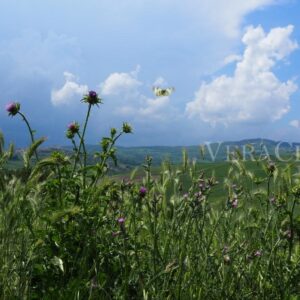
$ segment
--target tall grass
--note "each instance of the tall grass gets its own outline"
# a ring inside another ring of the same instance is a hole
[[[221,182],[213,174],[206,174],[196,162],[191,162],[184,152],[182,166],[172,166],[169,162],[162,163],[160,176],[152,176],[151,157],[146,157],[143,180],[136,180],[134,171],[130,180],[115,181],[106,176],[111,160],[116,162],[114,144],[121,134],[132,132],[126,122],[120,132],[113,128],[109,136],[102,139],[100,151],[97,155],[99,162],[92,166],[87,166],[84,142],[84,134],[88,124],[86,120],[83,134],[78,131],[68,135],[74,146],[74,156],[68,157],[63,153],[55,152],[49,157],[38,161],[37,150],[42,141],[32,143],[24,154],[24,169],[20,177],[5,172],[5,165],[13,154],[13,146],[5,152],[4,137],[0,136],[0,290],[0,299],[258,299],[297,299],[300,292],[300,221],[299,217],[300,175],[291,164],[281,167],[271,162],[257,161],[259,172],[250,170],[237,154],[232,161],[225,180]],[[224,195],[215,200],[212,192],[221,185]],[[88,94],[85,99],[88,104],[87,121],[91,109]]]

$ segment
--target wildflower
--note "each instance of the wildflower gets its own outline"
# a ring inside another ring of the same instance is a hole
[[[183,196],[184,199],[188,199],[188,195],[189,197],[188,193],[185,193]]]
[[[73,122],[68,125],[68,130],[73,133],[74,133],[74,134],[79,132],[79,124],[77,122]]]
[[[96,92],[91,90],[88,94],[83,97],[82,102],[86,103],[90,103],[88,104],[93,105],[101,103],[101,99]]]
[[[119,218],[117,219],[119,220],[117,220],[120,225],[123,225],[125,222],[125,218],[121,217]]]
[[[119,230],[118,232],[112,232],[112,236],[115,237],[119,235],[120,234]]]
[[[237,208],[238,204],[238,200],[237,197],[235,197],[232,202],[231,205],[232,208]]]
[[[20,108],[20,103],[14,102],[12,102],[6,105],[6,110],[9,114],[9,116],[14,116],[19,112]]]
[[[258,250],[254,252],[254,257],[261,257],[262,253],[260,250]]]
[[[73,122],[68,125],[68,129],[66,135],[67,138],[72,139],[74,138],[75,134],[79,132],[79,124],[77,122]]]
[[[123,217],[119,217],[121,218],[118,218],[117,222],[119,223],[120,229],[121,231],[119,233],[124,235],[126,234],[125,223],[125,218]]]
[[[139,191],[139,194],[141,198],[144,198],[146,196],[147,190],[146,188],[142,186]]]

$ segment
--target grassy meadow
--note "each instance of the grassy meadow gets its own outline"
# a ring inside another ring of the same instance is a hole
[[[107,137],[103,137],[93,164],[88,164],[88,155],[84,140],[91,109],[102,101],[92,91],[82,99],[87,106],[87,114],[82,126],[75,122],[68,126],[67,137],[73,145],[73,151],[67,154],[62,151],[55,151],[44,157],[40,157],[38,149],[44,140],[36,139],[35,135],[17,103],[7,109],[12,117],[21,116],[27,125],[32,143],[22,154],[22,167],[15,171],[11,161],[14,156],[14,146],[4,147],[4,136],[0,137],[0,299],[188,299],[299,299],[300,291],[300,176],[297,159],[287,163],[267,160],[244,161],[238,151],[227,161],[211,163],[189,159],[188,154],[183,151],[181,163],[172,164],[166,160],[159,166],[153,165],[152,158],[147,156],[142,166],[132,171],[116,175],[108,174],[113,162],[117,163],[118,154],[114,145],[121,136],[132,132],[131,126],[125,122],[120,130],[113,128]]]

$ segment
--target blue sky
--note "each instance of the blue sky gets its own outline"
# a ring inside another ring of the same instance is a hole
[[[0,129],[8,140],[22,146],[30,142],[21,119],[10,119],[5,111],[5,104],[12,101],[19,101],[39,136],[47,136],[49,145],[68,144],[65,134],[67,124],[74,120],[82,123],[87,107],[79,101],[88,90],[96,90],[103,99],[104,104],[93,110],[88,129],[87,143],[95,144],[107,133],[110,127],[121,127],[123,121],[129,122],[134,127],[134,134],[125,136],[119,144],[126,145],[194,145],[209,141],[235,140],[259,137],[290,141],[300,141],[300,94],[299,90],[300,50],[300,2],[295,0],[186,0],[90,0],[38,1],[0,0],[0,114]],[[156,98],[152,92],[152,86],[175,87],[175,92],[169,97]]]

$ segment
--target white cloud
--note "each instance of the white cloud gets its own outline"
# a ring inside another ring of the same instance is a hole
[[[137,76],[141,66],[137,66],[136,70],[133,71],[129,73],[120,73],[116,72],[109,75],[105,81],[100,85],[101,89],[101,94],[105,96],[113,95],[130,94],[133,92],[136,92],[137,88],[141,85],[141,82],[137,80]]]
[[[106,78],[104,82],[100,84],[101,90],[101,95],[114,98],[114,101],[107,101],[114,104],[113,111],[118,115],[125,117],[130,117],[140,121],[152,119],[159,120],[164,120],[172,113],[174,113],[174,108],[170,104],[170,97],[162,97],[154,98],[148,95],[153,94],[152,87],[138,80],[138,73],[140,68],[139,65],[137,69],[129,73],[125,73],[117,72],[110,75]],[[167,84],[166,80],[162,77],[158,75],[153,84],[156,85],[163,85]],[[121,95],[123,97],[114,97]]]
[[[200,11],[204,14],[203,17],[213,24],[226,35],[229,37],[235,37],[239,35],[240,29],[240,25],[242,21],[244,16],[254,11],[254,10],[261,9],[267,6],[274,4],[279,1],[273,0],[249,0],[245,1],[235,0],[207,0],[200,4],[204,6]]]
[[[242,56],[241,55],[233,54],[231,55],[230,55],[226,57],[225,57],[224,61],[224,65],[231,64],[231,63],[236,62],[242,60]]]
[[[146,99],[144,108],[140,108],[139,111],[138,111],[141,116],[152,117],[150,116],[162,119],[164,118],[165,110],[165,108],[169,105],[170,99],[169,97],[158,97],[160,98],[152,99],[150,98]]]
[[[293,81],[281,82],[272,71],[272,67],[279,61],[284,59],[293,51],[298,47],[297,43],[291,40],[290,37],[294,27],[290,25],[283,28],[274,28],[267,35],[260,26],[256,27],[249,27],[244,35],[242,40],[246,47],[241,61],[237,63],[235,71],[232,77],[224,75],[218,77],[209,83],[203,83],[195,95],[195,99],[187,104],[186,108],[186,112],[190,117],[195,116],[206,122],[213,124],[218,123],[226,124],[236,122],[265,122],[278,120],[290,110],[290,96],[297,90],[297,86]]]
[[[159,76],[159,78],[158,76],[154,82],[153,81],[153,86],[159,86],[157,87],[166,86],[168,84],[165,79],[161,76]]]
[[[147,120],[151,119],[162,120],[166,119],[167,115],[170,113],[170,109],[174,111],[174,108],[170,108],[169,103],[170,105],[170,98],[168,97],[152,98],[148,98],[143,95],[141,95],[139,103],[136,100],[136,105],[130,105],[122,106],[117,109],[117,113],[123,116],[129,116],[133,117],[138,120],[142,120],[146,118]]]
[[[300,128],[300,120],[293,120],[289,122],[289,126],[290,124],[291,126],[296,128]]]
[[[51,95],[51,101],[54,106],[56,106],[68,104],[72,103],[74,101],[78,101],[78,99],[82,98],[82,96],[88,92],[88,86],[86,85],[80,85],[80,84],[75,81],[77,81],[76,76],[69,72],[64,72],[65,82],[65,83],[60,89],[56,89],[52,90]]]

